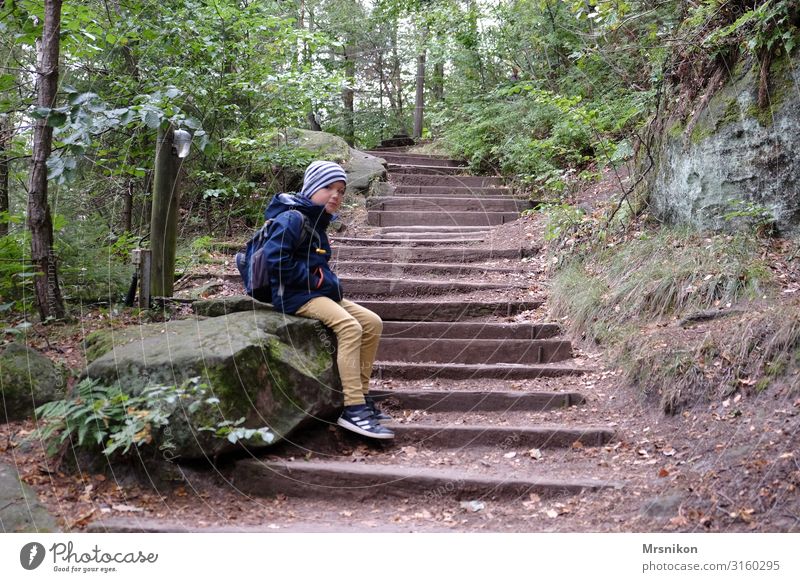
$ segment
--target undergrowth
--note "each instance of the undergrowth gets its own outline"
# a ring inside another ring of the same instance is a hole
[[[567,320],[571,332],[608,348],[614,363],[622,369],[625,381],[639,388],[645,397],[657,399],[664,412],[673,413],[702,401],[729,396],[738,390],[757,392],[778,381],[792,391],[800,387],[800,309],[778,305],[777,286],[765,258],[766,241],[746,232],[707,236],[685,230],[663,227],[657,230],[646,230],[630,238],[583,247],[555,273],[550,299],[551,316]],[[699,331],[694,327],[698,321],[716,320]]]

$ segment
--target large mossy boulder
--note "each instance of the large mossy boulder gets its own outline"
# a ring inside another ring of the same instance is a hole
[[[43,355],[21,343],[13,342],[0,349],[0,419],[0,423],[29,418],[33,415],[34,409],[46,403],[63,397],[66,386],[66,372]]]
[[[117,383],[126,391],[136,396],[150,386],[181,386],[189,382],[202,386],[204,391],[196,396],[197,402],[185,401],[173,409],[168,426],[155,435],[153,445],[170,448],[170,457],[195,458],[212,457],[235,449],[241,444],[257,449],[278,442],[300,426],[314,419],[334,417],[342,404],[341,388],[333,357],[334,336],[318,321],[262,310],[250,310],[214,317],[201,317],[96,333],[87,339],[87,354],[90,359],[86,375],[106,385]],[[240,428],[255,429],[267,428],[276,438],[265,441],[257,435],[235,444],[202,429],[241,419],[246,419]],[[205,404],[208,398],[214,399],[211,405]]]
[[[376,182],[386,181],[387,171],[381,159],[350,147],[342,138],[328,133],[301,129],[288,129],[283,142],[293,146],[302,148],[312,153],[315,159],[323,159],[336,162],[342,165],[348,177],[348,192],[355,192],[367,195]],[[302,182],[302,172],[292,180],[299,186]]]
[[[730,69],[718,64],[717,75],[709,75],[706,88],[689,98],[683,94],[692,84],[683,78],[665,89],[664,106],[656,119],[657,134],[651,146],[641,157],[645,168],[655,163],[649,175],[649,202],[654,214],[666,223],[688,225],[698,230],[729,231],[752,226],[773,227],[782,233],[795,234],[800,232],[800,96],[796,89],[800,80],[800,57],[775,58],[770,69],[767,102],[759,104],[760,76],[761,65],[757,59],[743,57]]]

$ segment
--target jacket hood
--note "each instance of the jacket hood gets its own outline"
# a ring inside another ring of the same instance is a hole
[[[274,196],[265,210],[264,216],[266,220],[272,219],[284,212],[288,210],[298,210],[308,217],[311,223],[318,229],[320,228],[325,229],[328,225],[337,215],[331,215],[326,212],[324,206],[314,204],[308,199],[287,193],[282,193]]]

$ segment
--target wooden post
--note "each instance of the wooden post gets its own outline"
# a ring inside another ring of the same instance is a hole
[[[151,290],[150,278],[151,276],[151,251],[148,249],[134,249],[132,252],[132,262],[136,269],[139,293],[138,296],[138,307],[146,309],[150,308]]]
[[[158,133],[155,165],[150,237],[152,254],[151,258],[150,281],[152,296],[171,297],[173,290],[176,255],[177,225],[178,211],[180,199],[178,178],[181,162],[175,152],[173,141],[174,128],[171,126],[165,130],[160,128]]]

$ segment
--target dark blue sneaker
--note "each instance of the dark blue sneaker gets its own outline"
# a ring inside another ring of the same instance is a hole
[[[378,420],[373,414],[369,406],[365,405],[359,405],[345,406],[343,411],[337,422],[339,426],[363,436],[379,439],[391,439],[395,436],[392,431],[382,426]]]
[[[366,404],[372,411],[375,418],[380,421],[389,421],[393,420],[391,416],[381,411],[377,405],[373,397],[365,394],[365,400]]]

